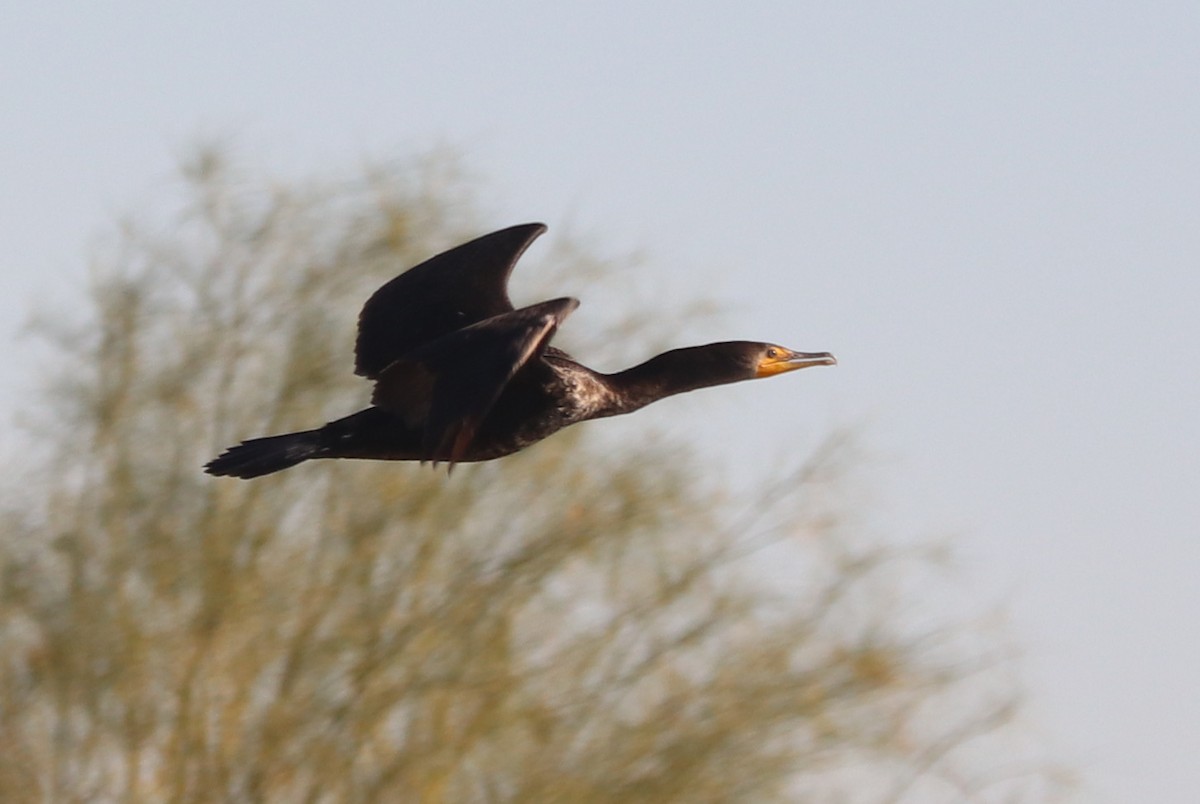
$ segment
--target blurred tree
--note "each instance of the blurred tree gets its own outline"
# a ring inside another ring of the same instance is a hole
[[[356,309],[375,287],[404,267],[479,232],[467,187],[448,159],[371,169],[347,182],[282,185],[247,180],[211,149],[200,151],[184,171],[186,204],[158,223],[124,224],[96,265],[86,326],[74,319],[54,331],[61,355],[41,421],[52,452],[41,481],[8,506],[0,550],[0,801],[226,801],[631,802],[1043,800],[1053,781],[1037,764],[1021,769],[1010,725],[1015,699],[997,644],[973,627],[937,628],[911,620],[914,585],[929,557],[869,541],[851,527],[836,506],[845,451],[836,439],[762,499],[727,501],[681,445],[659,443],[618,451],[602,446],[582,426],[499,463],[461,467],[452,478],[411,464],[317,463],[252,483],[212,479],[200,464],[240,437],[312,425],[363,403],[369,389],[348,370]],[[547,287],[588,296],[587,282],[603,282],[607,265],[560,242]],[[621,345],[635,318],[592,333],[590,342]]]

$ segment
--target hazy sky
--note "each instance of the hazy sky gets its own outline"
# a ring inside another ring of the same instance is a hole
[[[534,219],[584,232],[615,253],[643,246],[655,285],[675,295],[719,295],[732,311],[712,327],[711,340],[744,337],[836,352],[840,366],[676,400],[652,422],[708,433],[732,467],[777,466],[831,425],[860,424],[877,455],[881,516],[899,531],[954,535],[966,581],[986,600],[1008,599],[1031,693],[1030,712],[1100,801],[1193,802],[1200,785],[1200,586],[1200,370],[1200,5],[1193,2],[641,3],[505,3],[486,10],[461,3],[238,3],[9,3],[0,15],[0,327],[13,340],[33,301],[68,300],[85,278],[88,245],[119,214],[167,196],[173,165],[200,138],[229,136],[245,160],[296,175],[451,144],[484,179],[486,210],[496,227]],[[15,341],[0,377],[0,402],[10,411],[33,370],[27,342]],[[632,438],[647,424],[613,422]]]

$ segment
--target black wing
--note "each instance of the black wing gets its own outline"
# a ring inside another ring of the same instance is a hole
[[[372,400],[373,405],[403,417],[413,425],[424,422],[424,453],[432,460],[446,460],[452,464],[463,457],[481,423],[514,374],[529,361],[541,355],[559,325],[580,304],[575,298],[561,298],[501,314],[446,335],[434,342],[418,348],[388,366],[378,377]]]
[[[542,223],[531,223],[503,229],[468,242],[431,258],[396,277],[377,290],[366,302],[359,316],[355,373],[375,379],[390,364],[410,351],[456,330],[513,310],[507,294],[507,280],[516,262],[532,241],[547,229]]]

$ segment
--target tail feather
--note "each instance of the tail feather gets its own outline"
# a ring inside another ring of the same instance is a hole
[[[322,452],[320,432],[316,430],[252,439],[230,448],[205,466],[205,471],[216,476],[230,476],[246,479],[262,476],[288,468],[311,458],[319,457]]]

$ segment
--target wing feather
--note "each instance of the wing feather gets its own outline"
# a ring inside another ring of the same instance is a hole
[[[575,298],[561,298],[497,315],[446,335],[412,351],[380,372],[371,402],[378,407],[409,418],[419,413],[424,415],[424,452],[430,460],[456,462],[465,455],[480,425],[509,381],[523,366],[543,353],[559,325],[579,304]],[[432,376],[432,384],[414,391],[413,380]]]
[[[517,261],[532,242],[547,229],[542,223],[531,223],[511,227],[488,234],[437,255],[399,275],[378,289],[366,302],[359,316],[355,372],[373,380],[386,368],[412,350],[435,341],[452,332],[513,310],[507,294],[507,280]]]

